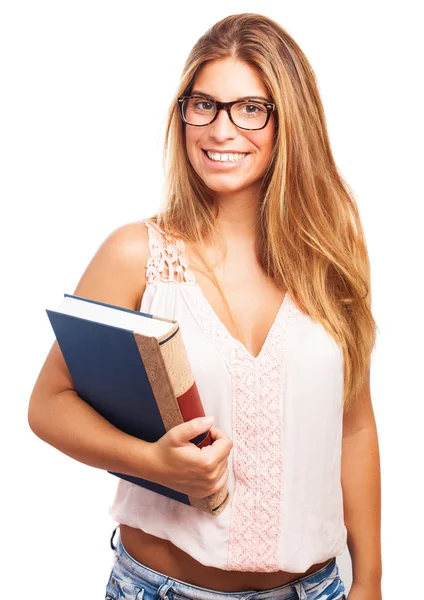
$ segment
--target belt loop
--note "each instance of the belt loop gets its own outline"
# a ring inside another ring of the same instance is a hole
[[[119,526],[118,524],[114,529],[110,540],[110,545],[113,551],[114,550],[115,552],[116,548],[116,547],[113,542],[114,537],[117,530]]]
[[[302,583],[300,582],[299,582],[291,584],[295,587],[299,600],[307,600],[307,596]]]
[[[167,578],[166,582],[159,587],[157,591],[159,596],[162,600],[167,600],[168,598],[167,594],[170,588],[173,586],[174,580]]]

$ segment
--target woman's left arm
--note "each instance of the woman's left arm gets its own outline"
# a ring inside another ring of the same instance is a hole
[[[352,563],[353,582],[347,600],[381,600],[382,559],[381,554],[381,486],[379,449],[377,432],[370,392],[370,366],[368,368],[367,376],[359,394],[356,405],[344,414],[343,425],[341,480],[343,492],[344,518],[348,534],[347,543]]]

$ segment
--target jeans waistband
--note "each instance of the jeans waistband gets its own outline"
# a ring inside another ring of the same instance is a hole
[[[135,576],[157,588],[164,588],[169,591],[193,600],[264,600],[275,598],[282,600],[297,598],[301,586],[306,593],[327,579],[339,576],[335,556],[325,566],[310,574],[296,579],[284,585],[278,587],[260,591],[256,590],[251,590],[236,592],[224,592],[201,587],[181,581],[158,572],[136,561],[126,550],[119,535],[116,547],[116,555],[120,564]],[[161,597],[166,598],[166,593],[162,596]]]

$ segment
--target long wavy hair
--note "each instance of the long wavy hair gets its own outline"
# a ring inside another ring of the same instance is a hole
[[[343,349],[344,377],[344,411],[350,408],[368,372],[370,356],[375,344],[377,327],[371,311],[370,264],[363,230],[353,193],[336,166],[330,145],[323,106],[319,94],[315,73],[300,47],[278,23],[263,15],[252,13],[229,15],[211,27],[194,45],[185,63],[179,84],[167,114],[163,155],[164,183],[161,209],[151,217],[166,232],[192,244],[202,258],[208,275],[215,282],[231,317],[231,312],[222,289],[206,254],[206,242],[217,239],[216,218],[218,214],[212,192],[195,172],[187,156],[185,141],[185,127],[178,112],[177,98],[191,93],[197,73],[208,62],[229,57],[247,64],[256,69],[276,106],[276,135],[271,159],[261,184],[257,237],[257,252],[261,267],[280,289],[288,291],[299,309],[321,323]]]

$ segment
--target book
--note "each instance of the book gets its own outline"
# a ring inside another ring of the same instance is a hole
[[[92,300],[69,294],[64,294],[64,299],[56,309],[45,309],[71,376],[77,394],[108,421],[125,433],[151,443],[155,442],[174,426],[197,417],[206,416],[191,369],[179,326],[177,321]],[[118,477],[185,504],[214,515],[220,514],[229,503],[229,493],[226,485],[216,493],[205,498],[195,498],[157,483],[130,475],[107,471]],[[190,441],[200,447],[213,443],[208,430]]]

